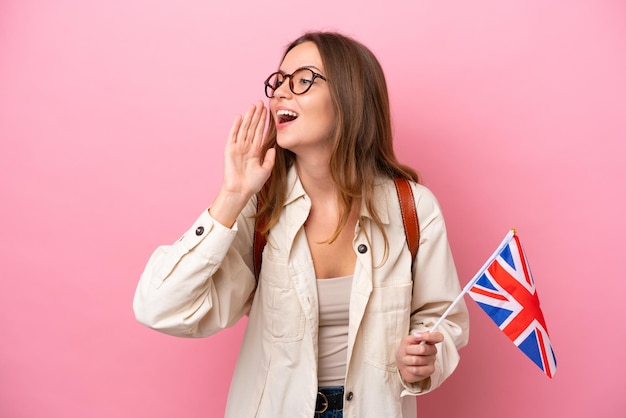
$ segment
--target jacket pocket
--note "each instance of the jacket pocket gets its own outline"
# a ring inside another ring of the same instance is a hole
[[[263,263],[263,273],[261,278],[263,308],[267,316],[267,320],[265,324],[266,328],[274,339],[283,342],[296,341],[303,338],[305,326],[305,319],[304,314],[294,287],[288,273],[287,263],[269,256],[264,256]]]
[[[365,361],[374,366],[394,373],[396,369],[395,358],[395,353],[403,338],[408,335],[410,320],[410,311],[412,292],[412,282],[404,283],[395,282],[379,287],[373,288],[364,317],[362,325],[365,354]]]

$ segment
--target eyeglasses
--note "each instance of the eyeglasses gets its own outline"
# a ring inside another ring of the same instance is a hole
[[[312,86],[316,78],[319,78],[326,81],[327,79],[322,75],[313,71],[309,68],[299,68],[291,74],[285,74],[279,71],[271,74],[264,82],[265,88],[265,93],[268,98],[273,98],[275,91],[284,83],[285,79],[289,78],[289,87],[292,93],[298,95],[306,93]]]

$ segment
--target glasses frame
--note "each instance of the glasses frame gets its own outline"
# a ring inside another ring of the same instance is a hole
[[[289,79],[288,85],[291,92],[296,95],[301,95],[307,93],[313,85],[316,79],[319,78],[327,82],[327,78],[308,67],[300,67],[290,74],[287,74],[281,71],[277,71],[273,73],[268,76],[264,83],[265,87],[265,95],[269,98],[273,98],[277,89],[284,84],[285,79]],[[306,70],[310,71],[313,75],[311,82],[305,90],[299,93],[294,91],[293,76],[296,73],[301,70]],[[270,83],[271,78],[278,75],[283,77],[281,84],[277,87],[272,86]],[[268,88],[271,92],[271,96],[268,92]]]

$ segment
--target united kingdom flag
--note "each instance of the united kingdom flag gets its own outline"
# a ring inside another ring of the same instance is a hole
[[[552,378],[556,370],[556,360],[536,291],[535,284],[519,239],[513,231],[507,238],[491,263],[490,262],[469,290],[469,294],[518,348],[528,356],[548,377]]]

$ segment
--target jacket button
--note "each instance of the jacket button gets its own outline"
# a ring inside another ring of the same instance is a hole
[[[351,401],[353,398],[353,392],[349,392],[346,396],[346,400],[349,401]]]
[[[362,254],[366,253],[368,249],[366,245],[362,244],[358,246],[358,252]]]
[[[197,236],[201,236],[204,232],[204,228],[203,226],[199,226],[195,231],[195,233]]]

